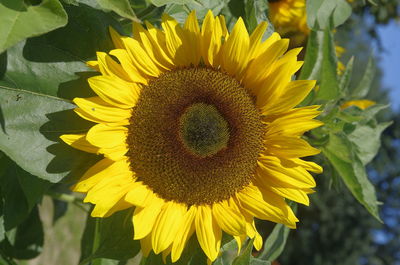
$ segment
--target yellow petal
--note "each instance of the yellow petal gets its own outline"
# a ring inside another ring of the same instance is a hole
[[[250,185],[245,188],[236,195],[241,205],[245,211],[254,216],[260,219],[272,221],[278,223],[282,223],[286,225],[291,228],[295,228],[295,222],[299,220],[297,220],[289,206],[287,206],[282,197],[277,196],[271,192],[268,198],[257,188],[252,185]]]
[[[86,192],[99,182],[108,177],[111,177],[115,175],[119,175],[125,172],[130,172],[129,165],[126,160],[114,161],[106,158],[101,160],[94,165],[90,168],[85,173],[75,186],[73,187],[73,191],[78,192]],[[133,178],[133,173],[131,173],[131,177]]]
[[[260,155],[258,166],[256,170],[258,174],[264,178],[268,179],[277,183],[277,184],[282,183],[280,186],[284,187],[286,186],[296,188],[313,188],[316,184],[314,178],[302,167],[289,160],[279,159],[273,156],[268,156]]]
[[[61,135],[60,137],[64,142],[73,147],[80,150],[91,153],[98,153],[99,149],[98,147],[94,146],[87,141],[86,138],[86,134],[64,134],[66,135]]]
[[[99,97],[92,97],[90,98],[76,98],[72,101],[79,107],[74,110],[78,115],[87,120],[92,121],[98,123],[116,123],[122,125],[129,125],[129,119],[131,115],[131,109],[123,109],[115,107],[110,105],[104,101]]]
[[[164,201],[154,196],[149,204],[144,208],[137,207],[134,212],[133,216],[134,232],[134,239],[141,239],[147,236],[151,232],[164,203]]]
[[[172,62],[169,58],[165,56],[165,51],[164,53],[162,49],[163,48],[158,45],[159,44],[157,40],[153,40],[151,35],[144,29],[142,25],[136,22],[133,22],[133,30],[135,39],[137,39],[141,44],[143,48],[151,59],[158,67],[163,69],[164,70],[170,70],[173,66]]]
[[[320,153],[320,150],[313,147],[306,141],[298,137],[292,137],[280,135],[276,135],[274,136],[267,136],[264,141],[267,147],[266,154],[270,154],[279,157],[290,158],[294,158],[310,156]]]
[[[152,236],[152,244],[154,252],[157,254],[166,249],[170,246],[175,238],[178,231],[183,220],[183,217],[187,211],[186,209],[186,205],[170,201],[165,204],[154,225]]]
[[[200,245],[204,252],[211,261],[214,261],[218,256],[220,248],[221,240],[222,235],[221,230],[212,215],[212,211],[210,206],[205,205],[203,206],[197,206],[196,218],[195,219],[196,234]]]
[[[305,132],[315,128],[323,125],[322,121],[312,120],[322,112],[317,110],[320,106],[319,105],[315,106],[310,106],[299,108],[293,109],[287,112],[271,117],[271,115],[262,119],[269,123],[267,133],[269,135],[293,135],[300,136]]]
[[[181,226],[180,226],[173,243],[172,248],[171,256],[172,262],[176,262],[180,257],[185,246],[187,241],[188,241],[195,230],[195,223],[194,221],[196,214],[197,207],[190,207],[189,209],[184,216],[182,222]]]
[[[191,63],[195,66],[199,64],[201,56],[200,47],[200,30],[197,19],[195,10],[192,10],[187,19],[184,26],[186,38],[186,46],[187,44],[189,48],[190,47],[188,56],[190,56],[190,63]]]
[[[83,202],[90,202],[96,205],[91,215],[94,217],[103,217],[107,216],[109,211],[123,198],[134,182],[131,172],[127,171],[116,175],[108,176],[104,178],[98,182],[88,191],[86,196]]]
[[[115,30],[111,27],[109,27],[109,30],[111,38],[113,42],[115,48],[120,49],[124,49],[125,47],[122,41],[121,35]]]
[[[128,206],[124,202],[123,198],[134,182],[130,181],[131,182],[121,183],[109,185],[101,190],[102,191],[93,189],[88,192],[88,196],[90,195],[94,197],[90,199],[85,198],[85,202],[89,201],[95,204],[95,206],[91,214],[92,217],[107,217],[116,211],[126,209]],[[129,176],[129,173],[125,174]],[[107,196],[103,196],[104,193]],[[118,181],[117,179],[114,181]]]
[[[87,61],[86,64],[87,66],[99,72],[100,70],[98,61]]]
[[[106,124],[101,124],[94,125],[88,132],[86,138],[89,142],[95,146],[102,148],[111,148],[122,145],[125,145],[125,143],[128,131],[127,127],[117,126],[110,126]]]
[[[280,35],[276,32],[273,32],[270,36],[257,47],[254,53],[253,57],[257,57],[264,53],[267,49],[269,49],[272,44],[281,39]]]
[[[140,181],[136,182],[135,183],[135,184],[130,190],[125,197],[125,200],[131,204],[139,207],[142,208],[146,207],[148,204],[152,202],[153,196],[155,196],[151,190],[145,185]]]
[[[112,57],[103,52],[97,52],[97,61],[99,70],[103,75],[112,76],[118,79],[122,79],[126,81],[130,81],[129,75],[127,74],[120,64],[115,61]]]
[[[289,44],[289,39],[281,39],[283,40],[278,40],[271,44],[269,48],[265,52],[254,58],[247,68],[243,78],[243,82],[246,87],[250,88],[253,93],[257,94],[259,93],[263,83],[267,77],[271,70],[271,67],[279,57],[281,57],[287,49]]]
[[[255,225],[254,218],[251,223],[248,223],[247,229],[248,229],[248,233],[252,235],[251,238],[255,237],[253,244],[257,251],[258,249],[258,251],[262,248],[263,242],[261,235],[258,232]],[[249,231],[250,229],[251,231],[250,233]]]
[[[168,53],[166,46],[166,42],[165,33],[160,30],[156,28],[148,22],[146,20],[145,24],[146,22],[147,31],[145,31],[145,33],[147,37],[152,44],[153,49],[157,51],[154,52],[160,56],[157,56],[160,62],[163,62],[163,66],[164,65],[169,68],[173,68],[174,67],[174,63],[171,57]]]
[[[351,106],[355,106],[363,110],[371,106],[376,104],[376,102],[369,100],[363,99],[365,100],[355,100],[347,101],[340,106],[341,109],[343,109],[347,108]]]
[[[246,234],[238,236],[233,236],[237,243],[238,247],[237,255],[239,255],[244,241],[245,241],[247,237],[246,238]]]
[[[126,47],[126,49],[130,57],[130,59],[133,64],[139,71],[140,72],[148,76],[157,77],[162,73],[161,69],[155,65],[155,64],[151,59],[145,50],[143,49],[138,41],[132,38],[124,38],[123,41]]]
[[[299,104],[309,93],[315,85],[316,81],[314,80],[296,80],[289,83],[284,90],[284,92],[279,98],[275,98],[275,102],[271,103],[267,102],[268,101],[260,102],[259,106],[262,110],[262,114],[270,115],[276,113],[287,111],[292,108]]]
[[[101,148],[99,149],[99,153],[104,154],[104,156],[112,160],[117,161],[121,160],[126,158],[125,155],[128,151],[128,146],[124,143],[121,144],[111,148]]]
[[[249,36],[243,21],[242,18],[239,18],[234,27],[227,41],[223,44],[222,51],[222,62],[221,62],[223,69],[233,76],[236,76],[241,74],[243,70],[247,67],[247,63],[249,58]]]
[[[200,57],[198,52],[196,53],[198,48],[197,43],[197,34],[188,30],[184,30],[177,22],[176,20],[166,14],[163,14],[162,19],[162,26],[164,30],[166,39],[166,47],[168,52],[173,59],[175,64],[181,66],[197,65],[199,61]],[[193,12],[188,18],[189,21],[193,20]],[[194,16],[195,19],[195,13]]]
[[[309,199],[305,190],[297,188],[285,187],[281,187],[276,185],[275,183],[271,182],[267,179],[262,179],[264,180],[260,182],[258,174],[256,174],[256,178],[255,182],[260,190],[262,191],[267,190],[276,194],[283,197],[291,200],[308,206],[309,204]]]
[[[96,76],[88,79],[89,84],[96,94],[100,96],[104,101],[114,106],[127,109],[131,108],[135,105],[140,93],[139,89],[137,84],[131,83],[126,82],[122,80],[107,76]]]
[[[129,78],[132,82],[144,84],[148,84],[148,79],[146,75],[142,74],[142,72],[138,70],[137,66],[135,65],[134,64],[130,56],[126,50],[122,49],[115,49],[110,51],[110,54],[116,57],[120,63],[125,72],[128,74]]]
[[[220,19],[219,17],[215,18],[211,10],[209,10],[203,22],[201,31],[200,46],[202,57],[206,65],[217,67],[219,64],[219,56],[221,45],[221,39],[224,35],[223,29],[221,26]]]
[[[305,161],[301,159],[297,158],[298,159],[291,159],[294,163],[302,167],[308,171],[309,171],[320,174],[321,173],[323,172],[323,168],[317,164],[313,162],[309,161]]]
[[[240,212],[235,209],[230,207],[227,201],[223,201],[218,203],[214,203],[212,207],[212,212],[216,221],[221,228],[226,232],[231,235],[240,235],[245,233],[246,229],[245,224],[245,220],[243,216]]]

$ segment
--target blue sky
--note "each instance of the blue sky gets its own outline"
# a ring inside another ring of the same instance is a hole
[[[384,50],[380,54],[381,59],[380,64],[382,68],[383,72],[383,83],[384,87],[389,89],[389,93],[392,104],[392,108],[395,110],[400,111],[400,23],[392,21],[392,22],[385,26],[380,26],[378,29],[378,33],[382,41],[382,45]]]

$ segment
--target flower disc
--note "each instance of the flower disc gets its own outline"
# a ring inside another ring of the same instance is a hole
[[[164,199],[185,203],[189,205],[198,204],[210,204],[227,199],[249,183],[257,165],[257,158],[262,146],[263,126],[258,112],[250,95],[236,80],[229,76],[213,69],[197,67],[177,70],[165,73],[144,87],[136,105],[133,109],[127,140],[129,148],[128,155],[132,171],[136,172],[137,176],[157,194]]]

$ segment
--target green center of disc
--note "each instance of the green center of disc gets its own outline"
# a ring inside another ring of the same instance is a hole
[[[188,151],[193,154],[202,157],[211,156],[226,148],[229,140],[229,125],[220,113],[215,106],[203,103],[196,103],[186,108],[179,121],[180,137],[183,144]]]

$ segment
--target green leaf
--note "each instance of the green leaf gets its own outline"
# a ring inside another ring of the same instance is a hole
[[[333,27],[335,28],[341,25],[350,17],[352,13],[352,9],[349,3],[345,0],[336,0],[336,7],[333,12]]]
[[[107,218],[93,218],[89,216],[88,217],[81,243],[81,260],[80,264],[83,265],[87,264],[95,259],[102,258],[121,260],[126,260],[135,256],[140,250],[140,246],[139,241],[133,240],[132,207],[131,209],[120,211]]]
[[[328,159],[334,168],[339,174],[348,188],[356,199],[377,219],[381,221],[378,211],[378,201],[377,201],[374,187],[368,179],[364,165],[356,153],[354,145],[347,137],[344,133],[335,134],[331,133],[328,144],[322,148],[322,152]]]
[[[254,238],[250,240],[249,240],[246,246],[242,251],[240,255],[235,258],[232,264],[233,265],[249,265],[252,257],[252,253]]]
[[[23,222],[17,227],[7,231],[6,235],[7,239],[0,243],[0,249],[2,253],[11,258],[24,259],[31,259],[39,255],[42,249],[43,244],[44,240],[43,229],[41,221],[39,216],[37,207],[34,207],[27,219],[23,220]]]
[[[253,265],[271,265],[272,263],[268,261],[257,258],[253,258],[253,256],[250,260],[250,263],[248,264]]]
[[[335,46],[333,40],[332,33],[328,30],[324,30],[324,37],[322,51],[323,56],[321,70],[321,80],[320,87],[316,95],[316,99],[325,100],[329,100],[336,99],[339,95],[339,85],[337,77],[337,59],[335,51]]]
[[[126,18],[133,20],[138,20],[132,9],[130,5],[129,0],[121,0],[117,1],[113,0],[96,0],[101,7],[106,10],[110,10],[113,11],[119,15]]]
[[[26,38],[39,35],[63,26],[67,24],[67,15],[62,6],[58,0],[44,0],[38,5],[31,6],[25,5],[26,1],[20,0],[2,0],[0,4],[1,23],[0,24],[0,36],[2,36],[0,40],[0,53],[20,41]]]
[[[244,19],[248,32],[253,32],[253,31],[261,21],[268,21],[267,15],[268,7],[267,1],[261,0],[245,0],[245,8]]]
[[[299,78],[301,80],[315,80],[319,78],[321,66],[322,66],[323,55],[324,31],[311,31],[308,39],[305,58],[304,63]]]
[[[98,50],[106,51],[113,47],[108,31],[110,25],[118,28],[119,24],[109,15],[101,11],[93,9],[85,5],[73,6],[65,7],[71,20],[67,26],[39,37],[28,39],[25,44],[21,43],[7,51],[7,70],[4,77],[4,81],[0,81],[0,124],[2,128],[0,132],[0,148],[21,167],[33,175],[43,178],[52,182],[57,182],[72,171],[71,175],[78,177],[98,158],[94,156],[74,149],[60,142],[59,136],[65,133],[78,133],[87,131],[91,124],[80,119],[72,110],[76,105],[60,98],[70,99],[77,97],[88,97],[94,95],[87,83],[87,78],[96,74],[89,71],[83,62],[94,57]]]
[[[364,74],[360,82],[356,88],[352,91],[351,96],[354,98],[364,98],[368,93],[371,87],[372,82],[374,78],[376,70],[374,59],[372,55],[370,55]]]
[[[194,2],[194,0],[150,0],[150,2],[154,5],[158,7],[163,6],[168,4],[172,4],[183,5],[188,4],[192,2]]]
[[[11,84],[15,87],[44,94],[70,99],[77,97],[85,97],[92,96],[93,92],[89,88],[86,79],[96,73],[87,71],[91,70],[85,65],[85,61],[92,59],[96,56],[97,51],[109,51],[113,46],[108,30],[110,26],[120,30],[120,25],[108,14],[81,4],[79,7],[71,6],[66,7],[70,21],[66,26],[41,36],[29,39],[25,43],[21,43],[8,50],[6,69],[4,80]]]
[[[230,265],[237,254],[238,248],[237,243],[235,239],[231,239],[231,240],[224,244],[221,248],[219,257],[214,261],[213,265]],[[226,235],[225,233],[224,236]]]
[[[4,226],[4,222],[3,203],[3,198],[2,193],[0,188],[0,242],[4,240],[5,236],[5,231],[6,231]],[[1,156],[1,152],[0,155]],[[1,157],[0,158],[1,161]]]
[[[306,8],[307,16],[307,23],[310,28],[315,30],[320,29],[322,30],[335,28],[344,23],[350,16],[352,12],[351,6],[344,0],[308,0]]]
[[[347,95],[349,91],[349,87],[353,69],[354,57],[353,55],[348,62],[347,64],[344,72],[340,78],[339,86],[340,88],[341,95],[343,96]]]
[[[0,83],[0,106],[3,114],[4,122],[4,128],[0,132],[0,149],[9,157],[16,162],[19,166],[33,175],[40,177],[51,182],[57,182],[70,173],[75,176],[81,176],[85,170],[97,160],[97,156],[74,149],[61,142],[59,136],[66,133],[77,133],[87,131],[91,125],[81,121],[72,110],[76,106],[66,100],[46,95],[19,89],[15,89]]]
[[[376,126],[366,125],[362,125],[356,126],[355,130],[350,134],[348,136],[349,140],[356,146],[356,151],[357,155],[360,159],[363,165],[365,165],[372,161],[379,149],[381,144],[381,135],[384,130],[392,123],[390,122],[384,122],[386,123],[381,123]]]
[[[280,255],[284,249],[290,230],[289,228],[281,224],[276,224],[270,235],[268,237],[264,243],[264,248],[262,252],[258,255],[258,258],[264,260],[273,261],[277,259]]]
[[[312,29],[317,26],[315,25],[317,20],[318,11],[324,1],[325,0],[307,0],[306,3],[306,4],[307,24],[310,29]]]
[[[0,175],[1,187],[1,191],[4,202],[3,203],[4,224],[6,230],[10,230],[20,224],[29,214],[35,205],[41,200],[43,195],[50,185],[50,183],[40,179],[24,171],[13,162],[7,158],[5,158],[7,164],[4,173]]]

